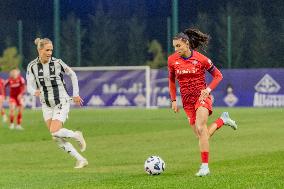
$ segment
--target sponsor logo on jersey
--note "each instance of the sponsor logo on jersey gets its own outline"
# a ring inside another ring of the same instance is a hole
[[[193,68],[191,69],[177,70],[177,74],[184,74],[195,73],[199,70],[197,68]]]

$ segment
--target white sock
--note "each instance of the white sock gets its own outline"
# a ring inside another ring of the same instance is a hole
[[[208,168],[208,163],[202,163],[202,165],[201,166],[205,168]]]
[[[83,160],[85,159],[82,155],[77,152],[77,151],[73,146],[73,145],[62,138],[54,137],[54,140],[57,142],[58,146],[68,153],[73,157],[78,160]]]
[[[62,128],[56,132],[52,133],[53,138],[54,137],[63,138],[76,138],[76,135],[74,131],[66,129],[67,128]]]

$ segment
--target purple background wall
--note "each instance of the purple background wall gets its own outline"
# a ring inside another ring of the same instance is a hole
[[[284,69],[234,69],[228,70],[224,69],[222,71],[224,79],[217,88],[213,91],[214,101],[214,106],[236,106],[277,107],[284,106]],[[146,103],[145,76],[145,70],[130,70],[124,71],[76,71],[79,80],[80,94],[84,100],[84,106],[97,107],[144,107]],[[169,107],[169,95],[167,74],[167,70],[151,70],[151,106],[165,107]],[[33,105],[31,103],[35,103],[30,95],[26,95],[27,108]],[[70,79],[67,76],[66,80],[67,88],[70,94],[72,94],[72,88]],[[227,91],[228,85],[232,86],[233,91]],[[6,79],[8,75],[2,73],[0,76]],[[211,77],[208,73],[207,81],[211,81]],[[40,106],[39,102],[37,101],[35,106]]]

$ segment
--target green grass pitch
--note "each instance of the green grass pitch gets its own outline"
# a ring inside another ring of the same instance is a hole
[[[140,109],[72,109],[64,127],[83,131],[87,142],[87,149],[83,154],[89,160],[89,166],[81,170],[74,170],[75,160],[60,149],[52,140],[44,124],[41,111],[26,110],[24,114],[24,131],[9,130],[6,124],[1,123],[0,132],[0,189],[7,189],[39,189],[49,188],[60,189],[72,189],[99,188],[112,189],[121,188],[125,189],[134,188],[178,188],[214,188],[218,189],[225,188],[284,188],[284,110],[279,108],[216,108],[209,120],[210,124],[223,111],[229,111],[232,118],[236,119],[239,126],[237,132],[225,126],[217,132],[210,140],[210,164],[211,176],[200,178],[194,176],[200,166],[200,154],[198,148],[198,142],[187,122],[185,115],[182,110],[179,114],[175,114],[169,109],[154,109],[150,110]],[[144,162],[149,155],[158,155],[163,158],[166,163],[166,169],[164,173],[158,176],[149,176],[144,171]]]

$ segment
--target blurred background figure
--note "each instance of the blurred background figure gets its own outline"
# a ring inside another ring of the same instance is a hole
[[[0,109],[3,123],[4,122],[8,121],[7,120],[7,118],[4,107],[3,108],[3,104],[5,100],[5,90],[4,81],[1,77],[0,79]]]
[[[9,110],[10,122],[10,129],[14,129],[14,128],[18,130],[23,130],[23,127],[21,126],[22,120],[23,108],[24,110],[23,101],[23,95],[25,91],[25,82],[24,78],[20,75],[20,73],[19,69],[12,69],[9,74],[9,77],[5,84],[5,87],[9,88],[10,94],[9,102],[9,106],[10,112]],[[18,109],[17,120],[16,124],[17,122],[16,128],[14,125],[14,120],[16,107]]]

